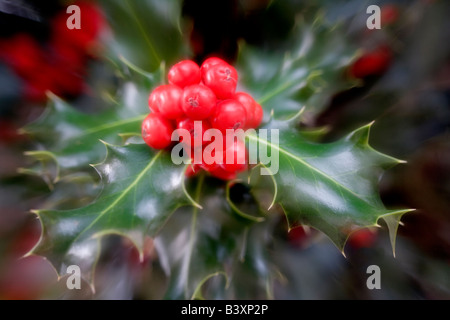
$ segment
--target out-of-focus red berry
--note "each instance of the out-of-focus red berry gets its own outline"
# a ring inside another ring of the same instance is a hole
[[[353,77],[362,79],[371,76],[379,76],[386,72],[390,65],[391,64],[392,54],[389,48],[383,46],[379,48],[374,51],[366,53],[358,59],[356,61],[350,68],[350,73]]]
[[[75,4],[80,7],[81,15],[81,29],[67,29],[67,19],[69,18],[69,14],[64,11],[55,16],[52,22],[53,40],[59,43],[65,43],[70,47],[81,52],[85,52],[93,48],[98,43],[98,39],[102,31],[106,25],[105,19],[101,10],[95,3],[87,1],[79,1]]]
[[[375,244],[377,237],[377,233],[375,229],[362,229],[356,231],[351,234],[348,240],[348,244],[353,248],[357,249],[362,248],[367,248],[371,247]]]
[[[6,41],[2,45],[2,51],[0,54],[0,58],[6,62],[17,74],[23,77],[27,77],[36,73],[45,62],[43,53],[42,52],[39,43],[30,36],[26,34],[19,34]]]
[[[381,16],[380,18],[382,27],[384,27],[392,24],[396,22],[399,16],[399,10],[397,6],[393,4],[387,4],[383,6],[382,5],[380,14]]]

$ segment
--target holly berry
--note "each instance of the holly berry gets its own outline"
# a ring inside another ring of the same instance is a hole
[[[11,66],[14,71],[19,75],[26,78],[35,74],[38,72],[41,66],[45,61],[45,57],[38,42],[33,38],[27,34],[20,33],[1,45],[0,60],[5,60],[6,63]]]
[[[201,129],[200,131],[196,130],[194,120],[190,119],[184,119],[180,121],[179,120],[177,127],[179,129],[184,129],[186,130],[190,133],[191,139],[184,141],[182,138],[180,142],[184,143],[188,146],[193,146],[195,145],[195,141],[200,141],[203,146],[207,141],[204,139],[205,133],[209,128],[210,130],[210,125],[206,122],[202,122],[201,125]]]
[[[235,100],[229,99],[218,103],[214,114],[211,120],[211,123],[213,127],[225,133],[226,133],[226,129],[231,129],[235,130],[240,129],[244,129],[246,126],[246,122],[247,116],[245,108],[242,104]]]
[[[179,62],[173,66],[170,70],[168,75],[168,79],[170,84],[176,85],[182,88],[192,85],[199,84],[201,80],[201,75],[200,68],[194,61],[188,60],[184,60]]]
[[[154,92],[150,95],[149,100],[149,106],[152,111],[158,112],[163,116],[168,119],[174,120],[183,117],[184,113],[181,104],[183,95],[183,91],[180,87],[173,85],[163,85],[156,88]]]
[[[155,149],[165,149],[172,143],[171,139],[172,133],[174,129],[170,121],[165,118],[161,115],[156,113],[150,113],[144,120],[142,124],[142,135],[144,140],[146,144]]]
[[[52,20],[52,40],[60,43],[64,43],[70,47],[81,52],[85,52],[95,46],[101,32],[105,29],[106,23],[105,19],[101,10],[97,5],[89,1],[80,1],[76,3],[79,6],[82,13],[82,22],[81,29],[67,29],[67,15],[65,11],[60,13]]]
[[[195,62],[188,60],[181,61],[171,68],[168,75],[170,85],[162,85],[154,89],[148,100],[148,104],[152,113],[145,119],[142,125],[142,133],[144,141],[151,147],[158,149],[165,149],[171,145],[171,136],[174,128],[188,130],[190,138],[180,136],[180,142],[191,148],[193,160],[197,161],[198,156],[201,151],[201,163],[196,163],[187,167],[185,174],[188,178],[194,176],[200,171],[207,171],[211,176],[224,180],[231,180],[236,178],[238,173],[247,169],[247,152],[245,144],[241,141],[234,141],[231,146],[226,146],[226,137],[217,142],[218,136],[207,136],[209,129],[214,128],[225,134],[227,129],[233,130],[255,128],[259,126],[263,117],[263,111],[260,105],[249,95],[243,92],[235,93],[238,76],[236,70],[222,59],[213,57],[205,60],[200,69]],[[227,153],[232,157],[227,159]],[[201,122],[201,128],[197,123]]]
[[[397,6],[393,4],[387,4],[381,7],[381,20],[380,18],[383,27],[386,26],[390,25],[394,23],[398,20],[399,14],[399,10]]]
[[[349,245],[353,248],[357,249],[362,248],[368,248],[372,247],[375,243],[377,238],[377,234],[376,229],[360,229],[362,230],[358,230],[351,234],[348,240]]]
[[[217,64],[208,68],[208,69],[204,74],[202,78],[204,84],[208,87],[214,92],[218,99],[222,100],[227,99],[231,99],[234,95],[237,86],[238,76],[237,72],[235,68],[227,64]]]
[[[206,171],[211,172],[219,168],[221,162],[222,164],[223,162],[223,148],[218,148],[220,149],[213,149],[211,153],[207,152],[203,152],[202,164],[200,164],[200,168],[204,169]]]
[[[243,105],[246,110],[247,120],[246,124],[246,128],[257,128],[260,124],[262,120],[263,116],[263,111],[261,106],[248,94],[244,92],[237,92],[234,98]]]
[[[223,154],[224,160],[221,168],[228,172],[233,173],[242,171],[246,169],[247,165],[247,152],[245,144],[241,141],[238,140],[233,142],[232,146],[226,146],[225,152]],[[233,156],[230,162],[227,155],[230,151]]]
[[[190,118],[194,120],[200,120],[208,118],[213,110],[216,104],[217,99],[215,95],[212,90],[205,86],[198,85],[194,85],[185,88],[184,91],[182,103],[182,108],[185,114]]]
[[[237,174],[235,173],[229,172],[225,170],[221,167],[219,167],[211,171],[209,171],[212,176],[223,180],[234,180],[237,178]]]
[[[185,171],[185,176],[188,178],[193,177],[199,173],[201,169],[199,165],[193,164],[192,164],[188,166],[187,167]]]
[[[207,59],[203,62],[203,63],[201,67],[201,74],[202,78],[203,78],[208,70],[213,66],[222,64],[223,65],[228,65],[228,63],[221,59],[216,57],[212,57]]]
[[[365,78],[369,76],[379,76],[383,74],[389,68],[391,61],[391,52],[389,48],[385,47],[381,47],[373,51],[365,54],[355,61],[350,70],[351,75],[356,78]]]

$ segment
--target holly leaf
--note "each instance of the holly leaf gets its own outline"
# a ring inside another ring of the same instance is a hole
[[[267,194],[273,194],[273,200],[269,208],[275,203],[282,207],[286,215],[290,229],[300,225],[308,225],[325,233],[342,252],[349,234],[360,228],[375,226],[380,218],[386,218],[389,225],[391,240],[395,239],[394,229],[399,220],[391,217],[399,216],[412,210],[389,210],[385,208],[379,196],[377,184],[384,170],[397,164],[404,162],[378,152],[369,146],[369,134],[372,123],[357,129],[339,141],[321,144],[309,142],[295,126],[295,119],[288,121],[271,121],[264,129],[279,129],[279,143],[274,143],[271,137],[263,139],[253,135],[249,135],[249,141],[268,148],[272,156],[279,154],[278,172],[274,171],[273,164],[269,167],[255,167],[251,177],[251,183],[254,194],[259,195],[260,203],[267,209]],[[260,175],[260,169],[272,174],[269,178]],[[273,183],[267,183],[267,179],[271,179]]]
[[[168,287],[164,297],[168,299],[205,299],[238,299],[251,297],[256,292],[258,297],[265,298],[272,296],[270,283],[272,279],[269,259],[265,250],[271,229],[267,223],[256,223],[235,213],[227,200],[223,188],[218,188],[214,179],[205,180],[203,175],[191,182],[195,201],[199,202],[203,209],[185,207],[178,210],[170,219],[155,240],[155,244],[161,265],[169,278]],[[251,288],[253,290],[243,290],[243,287]]]
[[[291,35],[288,48],[274,49],[263,51],[245,44],[241,46],[238,62],[238,69],[243,90],[248,91],[264,108],[266,122],[272,114],[277,119],[286,119],[296,114],[305,106],[306,110],[302,119],[306,121],[323,111],[333,94],[350,87],[355,84],[345,78],[345,71],[353,59],[356,51],[346,40],[343,30],[339,26],[329,27],[320,15],[311,23],[307,23],[305,17],[300,17]]]
[[[129,61],[147,71],[153,71],[157,69],[163,61],[171,65],[181,56],[187,52],[186,44],[183,40],[183,36],[181,26],[181,13],[182,1],[178,0],[172,1],[144,0],[100,0],[101,5],[107,16],[114,35],[110,42],[111,55],[113,59],[120,56],[124,57]]]
[[[147,101],[151,88],[162,82],[163,69],[151,74],[145,73],[124,60],[117,70],[122,82],[121,87],[115,98],[104,91],[104,95],[108,97],[108,109],[97,114],[91,114],[79,111],[58,97],[51,95],[49,105],[41,116],[34,122],[22,129],[27,134],[33,137],[35,141],[39,143],[39,150],[31,151],[26,154],[41,163],[42,168],[33,170],[33,174],[39,174],[44,177],[49,184],[55,183],[66,174],[86,169],[91,164],[100,162],[104,156],[104,148],[98,140],[102,140],[111,144],[121,144],[123,140],[121,134],[139,133],[142,122],[148,112]],[[51,166],[56,163],[56,168]]]
[[[96,200],[87,206],[78,209],[62,211],[54,210],[35,210],[42,224],[42,237],[32,253],[47,257],[59,272],[65,273],[65,268],[70,265],[78,265],[87,280],[92,284],[93,280],[93,270],[98,257],[100,240],[104,235],[117,234],[130,238],[136,245],[142,255],[145,235],[155,236],[173,212],[179,207],[186,205],[196,205],[187,193],[184,186],[184,167],[173,165],[169,153],[151,151],[145,144],[137,144],[118,147],[106,143],[107,153],[106,159],[100,164],[94,167],[101,177],[104,187],[102,192]]]

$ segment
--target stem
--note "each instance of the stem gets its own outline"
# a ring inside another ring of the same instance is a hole
[[[199,208],[200,207],[194,206],[190,231],[189,246],[189,253],[192,253],[196,231],[196,225]],[[195,203],[199,203],[200,198],[205,176],[204,174],[200,174],[198,182],[196,188],[194,196]],[[188,292],[189,274],[190,265],[192,254],[188,254],[188,260],[186,264],[186,269],[187,267],[186,273],[185,290],[186,294]]]

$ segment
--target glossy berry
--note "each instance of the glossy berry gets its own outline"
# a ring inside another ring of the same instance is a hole
[[[261,105],[256,102],[255,103],[255,107],[253,115],[253,119],[252,128],[258,128],[263,120],[264,113],[262,108]]]
[[[257,128],[263,120],[263,109],[250,95],[242,92],[236,93],[238,75],[235,69],[223,60],[214,57],[205,60],[200,69],[193,61],[185,60],[178,63],[171,68],[168,75],[169,85],[162,85],[153,90],[148,99],[149,108],[152,112],[144,121],[142,128],[143,138],[148,145],[157,149],[169,148],[174,128],[187,130],[180,133],[179,141],[190,148],[193,164],[188,166],[185,172],[186,177],[191,177],[202,171],[208,172],[211,176],[224,180],[232,180],[236,178],[238,173],[248,169],[248,152],[243,141],[233,141],[230,147],[226,145],[226,137],[218,143],[211,139],[217,139],[209,129],[216,129],[225,134],[227,129],[236,130],[240,129]],[[198,158],[201,152],[201,163],[194,163]],[[207,132],[212,136],[206,136]]]
[[[165,149],[172,143],[171,138],[172,133],[174,129],[170,121],[165,118],[161,115],[156,113],[150,113],[144,120],[142,124],[142,136],[146,144],[155,149]]]
[[[217,64],[212,66],[207,70],[202,78],[204,84],[211,89],[220,100],[229,99],[233,97],[237,86],[238,76],[237,72],[234,67],[227,64]]]
[[[182,98],[183,94],[183,90],[177,86],[173,85],[163,85],[156,88],[152,93],[149,98],[149,105],[150,109],[154,112],[158,112],[165,118],[174,120],[183,117],[184,113],[181,106]]]
[[[249,94],[242,92],[237,92],[234,98],[243,105],[246,110],[247,118],[246,124],[246,128],[257,128],[261,124],[263,115],[263,111],[261,107]]]
[[[226,150],[223,154],[224,160],[222,165],[221,163],[221,168],[228,172],[233,173],[242,171],[247,168],[247,152],[245,144],[241,141],[238,140],[233,143],[232,146],[226,146]],[[232,158],[230,160],[226,154],[232,154]]]
[[[228,65],[228,63],[221,59],[216,57],[213,57],[206,59],[201,66],[201,72],[202,78],[203,78],[207,71],[212,67],[216,65],[220,65],[220,64],[224,65]]]
[[[212,117],[211,121],[211,125],[215,128],[226,134],[226,129],[234,129],[234,130],[246,128],[246,121],[247,117],[245,108],[238,101],[229,99],[222,101],[217,104],[216,109]]]
[[[190,118],[194,120],[200,120],[208,118],[212,112],[216,104],[216,97],[212,90],[205,86],[197,85],[192,85],[194,86],[189,86],[184,89],[182,104],[182,108],[185,114]]]
[[[160,87],[155,88],[151,93],[148,100],[148,104],[150,111],[155,113],[159,112],[159,110],[158,106],[159,102],[157,99],[159,99],[159,95],[163,88],[163,86],[158,86]]]
[[[192,85],[199,84],[201,80],[201,75],[200,68],[194,61],[188,60],[184,60],[179,62],[173,66],[170,70],[168,74],[168,79],[170,84],[176,85],[182,88]]]
[[[195,145],[197,140],[200,141],[201,145],[203,145],[209,142],[204,139],[205,132],[209,129],[210,129],[210,125],[206,122],[203,122],[197,121],[201,123],[201,130],[199,131],[195,130],[195,121],[191,119],[184,119],[180,121],[179,121],[177,125],[178,130],[179,129],[184,129],[188,131],[190,133],[191,139],[184,141],[181,136],[181,142],[185,143],[187,146],[196,147],[200,147]]]

